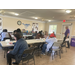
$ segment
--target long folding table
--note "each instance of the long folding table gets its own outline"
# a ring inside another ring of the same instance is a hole
[[[45,41],[45,39],[33,39],[29,40],[26,40],[27,44],[31,45],[30,44],[40,43],[44,43]],[[8,48],[14,46],[14,44],[9,44],[9,42],[3,41],[0,42],[0,43],[2,47],[3,48],[7,48],[7,52],[8,50]],[[17,41],[10,41],[11,43],[15,43]],[[5,57],[5,51],[4,53],[4,59]],[[56,39],[59,40],[63,40],[61,39]]]

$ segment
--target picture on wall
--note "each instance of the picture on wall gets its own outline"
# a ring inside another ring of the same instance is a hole
[[[38,33],[38,23],[32,23],[32,30],[33,32],[37,31]]]

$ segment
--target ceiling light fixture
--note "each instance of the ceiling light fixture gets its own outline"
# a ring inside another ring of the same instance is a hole
[[[16,13],[14,14],[17,16],[20,14]]]
[[[71,13],[73,11],[69,10],[66,10],[66,13]]]
[[[37,17],[34,19],[39,19]]]
[[[47,20],[50,22],[52,20]]]

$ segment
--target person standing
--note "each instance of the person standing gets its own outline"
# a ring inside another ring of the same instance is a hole
[[[70,31],[68,27],[67,25],[66,28],[66,32],[62,34],[66,35],[65,36],[63,42],[63,44],[68,37],[69,39]],[[66,48],[70,48],[70,45],[68,40],[67,43],[68,47]]]

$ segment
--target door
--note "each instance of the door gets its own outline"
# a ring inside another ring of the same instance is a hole
[[[71,33],[72,25],[67,25],[63,25],[62,29],[62,33],[65,33],[66,31],[66,26],[68,26],[68,27],[70,31],[70,36],[69,34],[70,38],[69,36],[69,42],[71,39]],[[63,38],[66,36],[63,34],[62,37]]]

